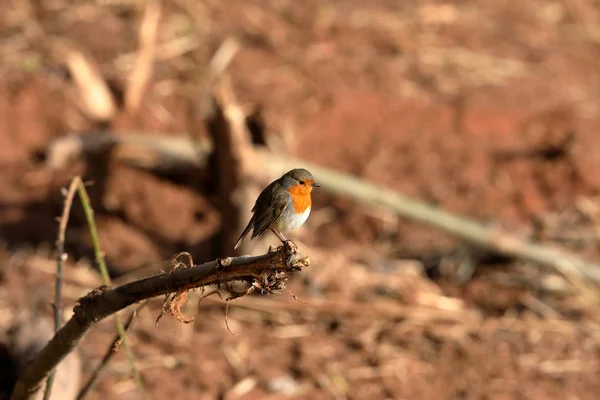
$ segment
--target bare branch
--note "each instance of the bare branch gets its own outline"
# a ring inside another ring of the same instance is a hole
[[[289,243],[260,256],[245,256],[222,259],[184,269],[180,269],[129,283],[112,289],[105,286],[98,288],[79,300],[74,309],[74,315],[38,354],[19,378],[12,395],[11,400],[31,399],[50,371],[75,348],[88,330],[99,321],[131,305],[147,299],[184,289],[189,290],[208,285],[220,284],[237,280],[258,281],[263,288],[273,291],[283,289],[289,272],[301,269],[310,265],[310,259],[300,255],[294,245]]]

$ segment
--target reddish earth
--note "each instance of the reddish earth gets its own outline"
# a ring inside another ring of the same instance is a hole
[[[559,243],[599,260],[597,236],[600,153],[596,130],[600,120],[600,53],[596,31],[600,11],[593,1],[408,3],[389,1],[274,1],[183,1],[164,2],[158,43],[171,43],[175,38],[194,36],[198,44],[190,51],[160,52],[139,115],[130,115],[123,107],[129,70],[126,57],[136,51],[142,10],[130,2],[54,2],[49,6],[17,7],[5,0],[0,23],[0,212],[2,325],[8,322],[14,310],[32,308],[49,315],[53,275],[39,265],[49,265],[62,205],[61,189],[77,174],[94,183],[89,188],[106,257],[114,277],[149,266],[159,271],[177,251],[190,251],[196,261],[212,259],[221,221],[212,187],[215,170],[165,176],[119,164],[100,154],[54,172],[45,166],[45,150],[52,139],[71,133],[108,129],[120,134],[149,131],[173,136],[195,131],[205,134],[201,115],[194,118],[213,54],[227,38],[236,37],[242,46],[228,67],[239,102],[262,107],[268,133],[283,138],[291,153],[314,163],[344,171],[483,222],[500,224],[519,232],[530,232],[542,223],[549,239],[571,235]],[[597,398],[599,350],[596,307],[584,296],[559,298],[542,290],[499,284],[504,275],[541,279],[538,271],[516,263],[480,270],[462,287],[451,280],[442,266],[456,267],[462,260],[445,256],[436,278],[401,272],[405,257],[427,258],[456,244],[432,230],[321,192],[315,194],[315,211],[306,229],[296,235],[310,251],[315,268],[290,282],[291,290],[309,304],[296,303],[288,294],[267,299],[257,296],[236,300],[230,308],[231,335],[224,326],[224,301],[206,300],[194,325],[184,325],[166,316],[154,329],[160,299],[141,312],[130,335],[151,398],[286,398],[324,398],[349,399],[418,398],[510,399]],[[99,125],[81,111],[81,98],[54,44],[66,38],[94,59],[117,100],[118,112],[109,122]],[[139,398],[121,351],[92,398]],[[82,211],[74,207],[65,243],[72,262],[94,258]],[[85,377],[93,369],[115,332],[111,322],[102,322],[81,344]],[[66,307],[101,281],[70,286]],[[429,293],[443,303],[424,306],[419,293]],[[441,311],[454,301],[460,303],[459,311]]]

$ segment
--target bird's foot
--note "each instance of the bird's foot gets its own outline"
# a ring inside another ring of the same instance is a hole
[[[288,251],[292,252],[296,252],[298,248],[297,245],[291,240],[287,239],[283,241],[283,245],[285,246]]]
[[[287,266],[293,269],[296,269],[295,264],[297,260],[297,254],[298,246],[291,240],[285,240],[283,243],[285,251],[286,257],[285,261]]]

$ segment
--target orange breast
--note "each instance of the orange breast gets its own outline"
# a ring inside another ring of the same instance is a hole
[[[301,213],[311,206],[311,196],[310,194],[312,190],[312,186],[306,186],[296,185],[289,188],[288,190],[292,196],[292,202],[294,209],[297,213]]]

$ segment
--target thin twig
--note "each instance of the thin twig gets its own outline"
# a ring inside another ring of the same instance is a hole
[[[62,213],[59,224],[58,235],[56,243],[57,253],[57,265],[55,287],[54,316],[55,318],[55,333],[62,327],[62,294],[63,276],[62,278],[63,263],[66,258],[64,253],[65,235],[71,208],[77,187],[77,177],[71,181],[66,194]],[[44,395],[44,400],[50,399],[52,388],[57,370],[53,370],[49,376],[47,382]]]
[[[107,352],[98,366],[91,375],[88,381],[81,390],[77,397],[77,400],[85,400],[95,387],[98,380],[108,365],[110,360],[116,353],[121,342],[121,337],[120,333],[117,333],[107,351]],[[137,314],[143,307],[147,305],[147,300],[134,310],[131,314],[125,324],[124,328],[125,332],[128,332]]]
[[[90,117],[99,121],[109,121],[114,117],[117,111],[117,106],[114,97],[109,88],[105,78],[103,76],[97,63],[91,56],[85,54],[74,46],[63,43],[59,45],[55,45],[55,49],[64,59],[67,67],[78,90],[78,98],[77,105]]]
[[[282,246],[277,249],[261,256],[246,256],[227,258],[226,263],[222,260],[214,261],[188,268],[172,271],[125,284],[116,288],[100,287],[79,300],[71,318],[35,357],[20,376],[12,394],[11,400],[33,399],[36,390],[52,369],[74,349],[85,334],[92,326],[107,317],[133,304],[151,298],[185,289],[192,289],[210,285],[215,285],[238,280],[269,282],[272,290],[282,289],[289,272],[302,269],[310,265],[310,260],[301,256],[292,246]]]
[[[238,336],[240,334],[238,333],[234,333],[231,329],[229,325],[228,315],[229,307],[231,299],[227,299],[226,302],[225,312],[225,316],[224,318],[226,327],[229,333],[234,336]]]
[[[158,34],[158,29],[161,17],[161,0],[151,0],[146,3],[146,7],[143,19],[140,25],[139,38],[140,45],[135,66],[130,76],[130,81],[125,94],[125,104],[128,111],[135,113],[140,107],[144,92],[147,86],[152,74],[156,51],[156,42]]]
[[[83,182],[79,178],[77,187],[77,191],[85,213],[94,250],[96,261],[99,267],[101,276],[103,280],[104,285],[111,286],[111,282],[107,267],[105,262],[103,253],[100,247],[99,239],[94,219],[94,212],[92,207],[86,190]],[[115,313],[115,324],[124,346],[134,379],[143,399],[147,399],[144,385],[139,372],[136,367],[134,355],[130,345],[122,322],[119,315]]]

